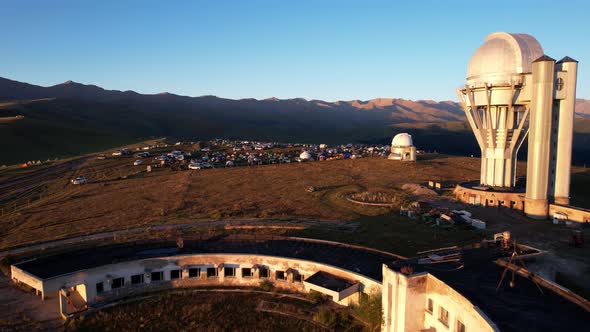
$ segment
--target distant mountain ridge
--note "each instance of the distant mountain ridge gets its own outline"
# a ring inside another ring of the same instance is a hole
[[[575,105],[576,112],[576,116],[582,118],[590,119],[590,100],[582,99],[578,98],[576,101],[576,107]]]
[[[345,143],[387,144],[396,133],[407,132],[413,135],[414,141],[420,149],[465,155],[477,155],[480,151],[459,104],[451,101],[409,100],[394,98],[378,98],[365,101],[360,100],[340,101],[307,100],[302,98],[285,99],[269,98],[261,100],[250,98],[236,100],[209,96],[193,97],[181,96],[170,93],[142,94],[132,91],[107,90],[94,85],[87,85],[69,81],[49,87],[44,87],[0,78],[0,118],[11,119],[0,123],[0,165],[49,158],[71,156],[110,148],[153,137],[166,137],[176,140],[205,140],[215,138],[242,139],[287,142],[340,144]],[[577,106],[576,134],[574,141],[574,159],[578,162],[590,162],[590,101],[579,99]]]
[[[44,87],[12,80],[0,77],[0,101],[21,100],[47,98],[61,98],[103,102],[140,102],[166,102],[188,104],[193,104],[197,107],[202,105],[222,107],[228,107],[243,106],[249,108],[298,108],[313,110],[358,111],[362,110],[387,112],[391,115],[390,119],[399,122],[423,122],[464,121],[465,117],[462,108],[458,103],[451,101],[418,100],[416,101],[399,98],[377,98],[364,101],[360,100],[340,101],[332,102],[314,99],[308,100],[303,98],[281,99],[273,97],[259,100],[254,98],[234,99],[228,99],[210,95],[195,97],[183,96],[166,92],[155,94],[141,94],[134,91],[107,90],[98,86],[79,83],[69,80],[63,83],[48,87]],[[576,117],[590,119],[590,100],[582,99],[576,99]]]
[[[106,90],[95,85],[87,85],[70,81],[48,87],[44,87],[16,81],[0,77],[0,101],[48,98],[61,98],[100,102],[151,102],[190,105],[197,107],[205,106],[210,107],[233,107],[261,109],[267,109],[272,108],[292,111],[296,109],[316,111],[381,111],[389,115],[390,120],[397,122],[410,122],[414,121],[425,122],[460,121],[464,120],[463,112],[457,103],[450,101],[439,102],[428,100],[415,101],[396,98],[380,98],[364,101],[358,100],[330,102],[321,100],[307,100],[302,98],[284,99],[270,98],[259,100],[252,98],[235,100],[212,96],[190,97],[177,95],[166,92],[157,94],[142,94],[132,91]]]

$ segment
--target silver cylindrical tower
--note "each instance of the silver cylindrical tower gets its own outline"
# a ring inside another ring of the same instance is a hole
[[[547,56],[543,56],[533,62],[532,69],[532,85],[531,114],[529,128],[527,170],[527,184],[525,200],[525,214],[533,218],[546,218],[548,211],[548,191],[549,183],[550,145],[551,130],[553,110],[553,96],[555,69],[555,60]]]
[[[570,176],[571,170],[572,148],[575,110],[577,69],[578,62],[568,57],[566,57],[557,62],[556,66],[557,71],[564,74],[558,76],[555,82],[555,86],[556,93],[562,92],[564,96],[559,101],[559,108],[556,115],[557,121],[557,133],[556,141],[557,149],[555,153],[555,164],[554,171],[555,175],[554,190],[553,196],[556,204],[560,204],[569,205]]]

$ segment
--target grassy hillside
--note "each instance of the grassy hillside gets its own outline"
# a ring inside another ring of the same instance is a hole
[[[0,149],[2,153],[0,157],[0,164],[12,164],[30,160],[43,160],[51,158],[72,156],[105,149],[133,142],[139,137],[136,133],[129,133],[124,130],[112,130],[104,126],[94,126],[90,123],[74,118],[59,116],[59,112],[45,107],[53,102],[44,101],[19,106],[17,107],[0,109],[0,117],[16,114],[24,115],[24,118],[8,122],[0,122]],[[33,110],[39,110],[42,114],[36,114]]]
[[[231,103],[231,107],[217,105],[224,100],[213,98],[198,104],[173,102],[169,104],[163,99],[152,102],[140,101],[92,101],[77,99],[45,99],[20,102],[10,102],[0,103],[0,119],[8,119],[0,122],[0,165],[59,157],[67,157],[114,147],[153,137],[165,137],[182,140],[198,140],[215,138],[248,139],[271,141],[338,144],[347,143],[388,144],[395,133],[406,132],[412,134],[419,149],[458,155],[479,155],[479,149],[468,125],[462,121],[431,122],[400,122],[387,112],[356,109],[347,109],[335,111],[321,111],[291,105],[287,108],[273,108],[265,104]],[[590,164],[590,119],[577,119],[573,159],[576,164]],[[526,143],[518,157],[523,160],[526,155]],[[19,114],[25,118],[15,119]]]
[[[0,122],[0,148],[4,153],[0,157],[0,164],[11,164],[24,161],[69,156],[119,145],[151,137],[171,137],[175,139],[207,139],[219,137],[253,139],[272,141],[319,143],[376,142],[389,139],[393,132],[389,126],[391,122],[385,113],[357,111],[319,112],[302,109],[298,111],[276,111],[233,108],[229,109],[218,109],[211,106],[196,107],[191,105],[173,104],[173,109],[164,104],[109,102],[93,102],[77,100],[52,99],[4,105],[0,109],[0,118],[24,115],[23,120]]]

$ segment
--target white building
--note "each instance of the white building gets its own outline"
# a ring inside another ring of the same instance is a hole
[[[481,151],[481,173],[480,184],[484,186],[514,189],[517,153],[524,141],[528,136],[527,179],[524,212],[530,217],[543,219],[547,217],[550,203],[569,205],[569,194],[575,99],[576,95],[577,61],[567,57],[557,61],[545,55],[542,46],[532,35],[498,32],[487,35],[485,43],[476,50],[469,62],[465,87],[456,90]]]
[[[411,161],[416,161],[416,149],[413,143],[412,136],[407,133],[401,133],[394,136],[392,140],[391,147],[391,152],[388,159],[392,160]]]
[[[299,156],[299,157],[302,161],[305,160],[313,160],[313,158],[311,154],[307,151],[303,151]]]
[[[408,259],[378,250],[328,241],[297,238],[283,238],[278,240],[274,237],[269,240],[231,240],[183,241],[182,250],[176,246],[166,247],[161,243],[93,248],[40,257],[11,265],[11,277],[14,282],[28,285],[41,295],[47,305],[59,310],[63,318],[72,317],[90,307],[99,308],[126,297],[137,296],[143,293],[173,288],[230,286],[235,287],[257,287],[263,281],[272,282],[275,287],[303,293],[317,290],[339,305],[357,304],[363,296],[377,296],[381,298],[383,312],[382,331],[489,331],[499,331],[496,322],[513,328],[507,330],[529,330],[529,320],[541,321],[546,330],[572,330],[571,326],[583,326],[590,318],[585,310],[559,296],[540,293],[527,278],[516,276],[518,292],[497,292],[496,287],[503,268],[491,260],[501,256],[488,256],[497,253],[489,243],[485,248],[457,251],[464,258],[460,261],[439,261],[435,264],[426,262],[437,255],[422,256]],[[492,321],[491,316],[502,320],[498,322]],[[526,310],[513,310],[526,305]]]

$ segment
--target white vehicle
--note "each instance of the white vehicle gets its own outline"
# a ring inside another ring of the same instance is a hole
[[[98,160],[102,160],[106,159],[106,156],[102,154],[100,155],[98,155],[97,158]]]
[[[193,163],[189,164],[188,168],[191,169],[203,169],[214,168],[212,164],[208,163],[204,162],[206,163]]]
[[[112,153],[112,156],[120,156],[122,155],[122,151],[116,151]]]
[[[201,163],[190,163],[188,167],[189,169],[196,170],[201,169],[203,168]]]
[[[134,166],[138,166],[142,164],[142,160],[140,159],[136,160],[135,160],[133,164]]]
[[[183,161],[185,158],[183,157],[185,156],[181,154],[179,155],[178,155],[174,158],[179,161]]]
[[[71,183],[75,185],[79,185],[86,184],[86,180],[84,176],[79,176],[74,179],[71,180]]]

